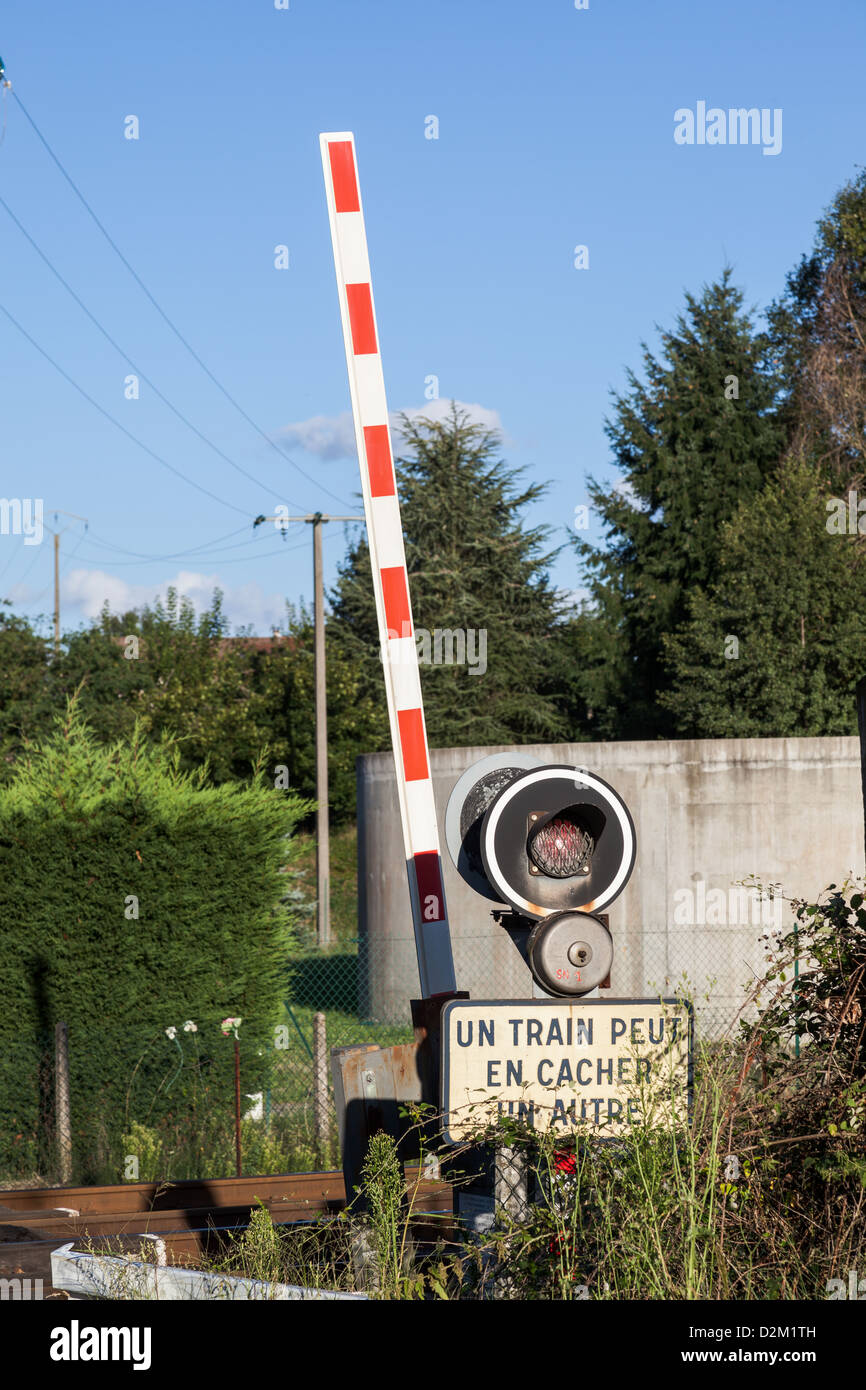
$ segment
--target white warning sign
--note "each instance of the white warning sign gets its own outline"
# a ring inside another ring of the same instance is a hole
[[[446,1117],[446,1142],[463,1143],[503,1116],[521,1120],[541,1132],[552,1128],[565,1136],[583,1131],[614,1138],[633,1124],[677,1124],[688,1120],[693,1029],[691,1006],[679,999],[629,999],[496,1001],[453,1000],[444,1006],[442,1018],[442,1108]]]

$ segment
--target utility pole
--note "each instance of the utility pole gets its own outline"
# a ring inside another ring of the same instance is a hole
[[[315,726],[316,760],[316,848],[317,904],[316,925],[317,945],[321,948],[330,944],[330,882],[327,732],[327,703],[323,570],[321,525],[328,522],[365,522],[364,516],[333,516],[318,512],[303,516],[260,516],[255,519],[254,526],[270,521],[284,525],[295,521],[313,525],[314,597]]]
[[[60,642],[60,600],[59,577],[59,550],[60,534],[55,531],[53,537],[54,561],[54,646],[55,656],[59,654]]]
[[[323,567],[322,556],[321,513],[316,513],[313,522],[314,593],[315,734],[316,754],[317,831],[316,836],[317,882],[317,943],[320,947],[330,944],[330,874],[327,736],[327,713]]]
[[[866,675],[859,680],[856,689],[856,694],[858,714],[858,725],[860,745],[861,769],[861,790],[864,812],[864,827],[866,827]]]
[[[59,530],[49,527],[44,527],[53,533],[54,569],[54,649],[55,658],[59,655],[60,647],[60,601],[59,568],[60,536],[69,527],[64,527]],[[74,520],[83,522],[86,531],[89,523],[87,519],[59,509],[53,512],[55,523],[60,514],[67,516]]]

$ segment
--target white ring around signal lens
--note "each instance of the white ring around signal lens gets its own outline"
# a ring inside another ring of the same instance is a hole
[[[576,787],[584,784],[599,793],[617,818],[623,836],[623,848],[621,862],[609,887],[600,895],[593,899],[593,911],[600,911],[617,896],[626,881],[634,858],[635,840],[631,821],[623,802],[610,786],[592,775],[569,767],[558,766],[544,768],[519,778],[502,792],[488,813],[489,818],[485,830],[485,838],[488,849],[489,875],[494,887],[500,892],[504,901],[519,905],[531,916],[537,916],[536,906],[515,892],[503,873],[495,855],[495,833],[500,817],[514,796],[524,791],[529,784],[554,779],[562,780],[564,774],[573,774]]]

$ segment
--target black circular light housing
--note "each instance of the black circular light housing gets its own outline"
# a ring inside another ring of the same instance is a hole
[[[625,887],[634,866],[636,847],[634,824],[623,799],[602,779],[584,770],[560,765],[539,765],[510,778],[486,807],[479,832],[481,862],[489,896],[506,903],[526,917],[543,918],[552,913],[579,910],[592,913],[604,910]]]
[[[445,819],[445,839],[452,860],[461,876],[476,892],[494,902],[502,902],[500,894],[493,889],[485,873],[481,845],[481,831],[487,811],[500,792],[526,772],[543,766],[539,760],[524,752],[490,754],[470,766],[459,778],[452,791],[447,805]]]

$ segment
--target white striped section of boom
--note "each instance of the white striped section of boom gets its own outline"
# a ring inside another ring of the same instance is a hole
[[[375,596],[422,995],[428,997],[454,992],[455,980],[421,690],[383,376],[353,135],[346,132],[320,135],[325,182]]]

